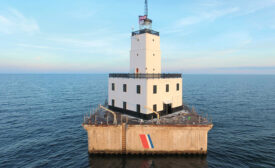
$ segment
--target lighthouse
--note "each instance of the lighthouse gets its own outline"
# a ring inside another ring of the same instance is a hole
[[[128,73],[109,73],[108,90],[108,106],[111,110],[125,114],[145,119],[150,119],[158,114],[163,115],[169,114],[183,109],[182,100],[182,75],[179,73],[162,73],[161,68],[160,33],[152,29],[152,21],[148,16],[148,7],[147,0],[145,0],[145,11],[144,15],[140,16],[138,20],[139,24],[139,30],[131,32],[130,68]]]
[[[208,131],[213,127],[212,121],[198,114],[193,107],[190,111],[190,108],[182,103],[182,74],[178,73],[162,73],[161,68],[160,33],[152,29],[152,20],[148,18],[148,11],[147,0],[145,0],[145,14],[139,17],[139,30],[131,32],[130,68],[128,72],[124,73],[110,73],[108,83],[108,101],[104,106],[99,105],[90,116],[86,115],[84,117],[83,127],[87,131],[88,143],[88,150],[90,154],[187,154],[207,154]]]

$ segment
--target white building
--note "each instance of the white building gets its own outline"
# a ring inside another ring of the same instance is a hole
[[[150,119],[152,115],[155,116],[152,110],[159,112],[161,115],[171,113],[182,109],[182,79],[181,74],[167,74],[161,73],[161,61],[160,40],[159,33],[151,29],[152,20],[148,19],[146,11],[144,16],[139,17],[140,30],[132,32],[131,40],[130,63],[130,73],[125,73],[121,74],[113,73],[109,74],[108,97],[108,104],[110,109],[127,114],[140,117],[147,119]]]

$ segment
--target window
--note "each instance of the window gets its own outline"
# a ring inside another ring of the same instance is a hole
[[[155,56],[154,52],[153,55],[154,56]]]
[[[157,105],[155,103],[153,106],[153,111],[157,111]]]
[[[140,112],[140,104],[137,104],[136,106],[136,110],[139,114]]]
[[[127,92],[127,85],[125,84],[123,84],[123,92]]]
[[[137,57],[139,55],[137,52]]]
[[[157,92],[157,85],[153,85],[153,93],[156,94]]]
[[[113,108],[115,105],[115,101],[116,100],[112,99],[112,104]]]
[[[127,103],[125,102],[123,102],[123,109],[126,110],[127,108]]]
[[[115,89],[115,85],[116,84],[112,83],[112,88],[113,92]]]
[[[179,83],[177,83],[176,88],[177,91],[179,91]]]
[[[141,90],[140,84],[139,86],[138,84],[136,90],[137,94],[140,94]]]
[[[151,40],[154,42],[154,39]]]
[[[169,84],[166,84],[166,92],[169,92]]]

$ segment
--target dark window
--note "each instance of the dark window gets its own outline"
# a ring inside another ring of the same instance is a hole
[[[169,92],[169,84],[166,84],[166,92]]]
[[[138,52],[137,55],[138,57]]]
[[[115,101],[116,100],[112,99],[112,106],[115,106]]]
[[[123,109],[126,110],[127,108],[127,103],[125,102],[123,102]]]
[[[140,112],[140,104],[137,104],[136,106],[136,110],[139,114]]]
[[[140,94],[141,90],[140,84],[139,86],[138,84],[136,89],[138,90],[136,90],[137,94]]]
[[[155,103],[153,106],[153,110],[156,111],[157,111],[157,105]]]
[[[155,56],[155,54],[152,55]]]
[[[112,83],[112,88],[113,92],[115,89],[115,85],[116,84]]]
[[[176,88],[177,92],[179,89],[179,83],[177,83]]]
[[[123,84],[123,92],[127,92],[127,85],[125,84]]]
[[[153,85],[153,93],[156,94],[157,92],[157,85]]]

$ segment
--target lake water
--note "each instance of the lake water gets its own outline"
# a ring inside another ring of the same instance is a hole
[[[176,155],[148,156],[89,156],[87,148],[87,136],[85,131],[81,126],[83,114],[88,112],[90,108],[96,107],[98,103],[103,103],[107,97],[107,87],[108,75],[0,75],[0,167],[128,167],[137,167],[141,168],[158,167],[192,167],[196,168],[201,167],[275,167],[275,76],[269,75],[183,75],[183,99],[186,104],[196,107],[197,111],[212,118],[214,126],[209,133],[208,142],[208,154],[204,156],[180,156]]]

